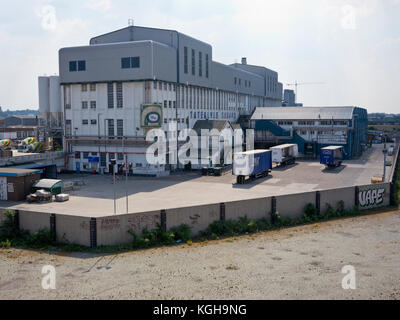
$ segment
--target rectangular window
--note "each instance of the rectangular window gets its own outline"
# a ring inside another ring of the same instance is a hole
[[[92,119],[91,121],[91,125],[97,125],[97,120],[96,119]]]
[[[206,78],[209,78],[209,56],[207,53],[205,57],[206,57]]]
[[[140,57],[132,57],[131,60],[131,68],[140,68]]]
[[[176,108],[176,101],[173,101],[173,108]]]
[[[164,100],[164,108],[165,108],[169,107],[166,105],[168,104],[167,100]]]
[[[162,90],[162,82],[159,82],[159,90]]]
[[[72,72],[76,72],[77,70],[77,61],[70,61],[69,64],[69,71]]]
[[[98,155],[97,152],[92,152],[91,155],[93,156],[97,156]]]
[[[157,82],[153,82],[154,88],[156,91],[157,87]]]
[[[184,73],[187,74],[188,72],[188,48],[186,47],[184,47]]]
[[[110,137],[114,137],[114,121],[113,119],[109,119],[107,120],[108,124],[108,136]]]
[[[88,125],[88,120],[84,120],[86,119],[82,120],[82,124],[84,125]]]
[[[119,137],[123,137],[123,121],[122,119],[118,119],[117,122],[117,136]]]
[[[106,153],[101,153],[100,156],[100,166],[102,167],[106,167]]]
[[[114,108],[114,92],[113,83],[108,83],[107,86],[108,103],[108,108]]]
[[[237,85],[237,77],[235,77],[234,80],[234,84]]]
[[[96,84],[90,84],[90,91],[96,91]]]
[[[81,159],[81,153],[78,151],[76,151],[75,154],[75,159]]]
[[[117,160],[122,161],[124,160],[124,154],[122,153],[118,153],[117,156]]]
[[[89,153],[88,152],[84,152],[83,155],[83,156],[84,159],[88,159],[89,155]]]
[[[66,134],[67,136],[71,136],[72,134],[72,121],[70,120],[66,120],[66,127],[65,125]]]
[[[122,83],[118,82],[120,83],[117,83],[117,89],[116,87],[117,93],[117,108],[122,108],[123,106],[123,87]]]
[[[194,77],[195,73],[195,51],[196,50],[192,49],[192,74]]]
[[[168,104],[169,108],[172,108],[172,102],[170,101],[168,101]]]
[[[82,101],[82,109],[88,109],[88,102],[86,101]]]
[[[199,76],[202,77],[202,52],[199,52]]]
[[[87,84],[82,84],[81,87],[81,91],[83,92],[87,92]]]
[[[82,60],[83,61],[78,61],[78,71],[86,71],[86,61]]]
[[[124,69],[129,69],[130,67],[131,60],[130,57],[124,57],[126,58],[121,58],[121,68]]]
[[[164,83],[164,90],[167,91],[167,83]]]
[[[91,101],[90,104],[90,108],[92,109],[96,109],[96,101]]]
[[[121,68],[123,69],[136,68],[140,68],[140,57],[124,57],[122,58],[121,59]]]
[[[166,118],[164,118],[164,123],[167,124],[168,123],[168,119]]]

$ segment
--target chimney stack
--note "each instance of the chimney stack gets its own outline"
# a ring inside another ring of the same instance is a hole
[[[247,58],[245,57],[242,58],[242,63],[243,65],[247,65]]]

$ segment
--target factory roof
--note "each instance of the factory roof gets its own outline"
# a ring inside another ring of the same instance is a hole
[[[272,147],[270,148],[272,149],[282,149],[289,148],[297,145],[295,144],[282,144],[284,145],[280,145]]]
[[[343,146],[328,146],[330,147],[325,147],[320,150],[338,150],[343,149]]]
[[[219,131],[221,131],[227,127],[227,125],[231,126],[228,120],[197,120],[193,128],[197,133],[197,134],[201,134],[201,130],[211,130],[215,129]]]
[[[41,170],[20,169],[18,168],[0,168],[0,176],[5,177],[15,177],[26,176],[34,174],[41,173]]]
[[[266,107],[256,108],[252,116],[251,120],[320,120],[318,119],[327,120],[348,120],[353,118],[353,114],[355,107],[349,106],[345,106],[343,107]]]
[[[265,149],[260,149],[256,150],[253,150],[242,152],[235,153],[235,155],[252,155],[264,153],[270,152],[269,150]]]

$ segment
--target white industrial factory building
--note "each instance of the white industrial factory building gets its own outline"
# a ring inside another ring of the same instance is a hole
[[[144,141],[147,131],[152,128],[160,128],[166,131],[177,126],[178,131],[184,128],[193,128],[197,120],[228,120],[232,123],[237,122],[240,116],[250,116],[256,107],[271,106],[282,106],[282,84],[278,82],[278,73],[261,66],[248,65],[245,58],[238,64],[226,65],[213,61],[212,46],[176,31],[133,26],[129,27],[93,38],[88,46],[64,48],[59,51],[59,76],[39,77],[39,102],[41,115],[49,127],[57,128],[62,126],[64,134],[64,147],[67,153],[66,165],[69,170],[83,171],[110,172],[110,159],[115,159],[119,165],[132,163],[134,174],[155,175],[163,175],[172,168],[167,165],[149,165],[146,160],[146,150],[149,144]]]

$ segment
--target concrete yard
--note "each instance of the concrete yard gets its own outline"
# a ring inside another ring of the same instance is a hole
[[[387,212],[379,214],[328,222],[224,240],[162,248],[108,255],[100,254],[33,251],[14,249],[0,249],[0,299],[193,299],[400,299],[400,278],[399,274],[400,258],[400,212]],[[41,284],[44,276],[41,272],[44,265],[54,265],[56,273],[56,290],[43,290]],[[341,287],[344,276],[340,271],[347,265],[355,267],[356,290],[345,290]]]
[[[374,145],[372,149],[368,149],[359,160],[344,161],[343,167],[332,170],[326,170],[316,161],[299,161],[296,165],[285,168],[278,168],[274,169],[271,176],[251,182],[245,185],[236,185],[236,178],[229,173],[221,177],[204,177],[197,173],[188,173],[159,178],[130,177],[127,185],[123,176],[116,184],[117,206],[117,214],[126,214],[126,190],[128,190],[128,211],[131,213],[182,207],[265,197],[269,196],[304,192],[323,189],[332,189],[357,185],[370,184],[372,176],[383,176],[383,145]],[[70,201],[63,203],[47,203],[37,204],[0,202],[0,207],[25,210],[94,217],[109,216],[114,214],[114,190],[111,176],[87,175],[61,175],[60,178],[66,181],[80,181],[86,183],[74,191],[68,192],[71,196]],[[387,175],[390,175],[392,168],[387,166]]]

